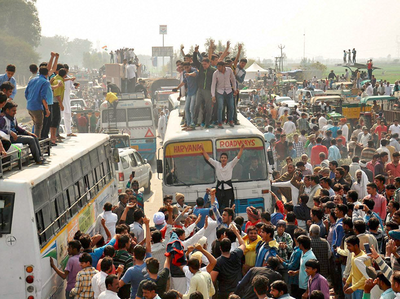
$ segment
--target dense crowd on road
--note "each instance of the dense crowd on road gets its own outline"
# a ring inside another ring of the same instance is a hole
[[[243,145],[235,158],[222,153],[218,161],[211,159],[202,147],[203,158],[214,168],[218,183],[203,191],[205,196],[197,198],[195,207],[186,205],[184,194],[165,195],[162,205],[154,215],[145,215],[145,201],[133,176],[124,193],[120,193],[118,205],[104,204],[104,211],[97,218],[93,236],[78,231],[68,243],[69,258],[65,268],[57,266],[50,257],[50,265],[60,277],[67,280],[65,293],[67,298],[203,299],[208,298],[232,299],[293,298],[346,298],[363,299],[375,298],[394,299],[400,291],[400,142],[400,126],[398,120],[388,124],[376,103],[372,108],[374,122],[370,128],[359,124],[353,126],[344,118],[337,120],[329,119],[330,106],[321,102],[319,112],[310,115],[305,100],[301,95],[298,106],[292,108],[276,103],[273,97],[260,97],[242,113],[247,117],[262,119],[266,148],[271,154],[271,193],[272,211],[262,211],[253,207],[246,207],[246,217],[235,214],[232,171],[246,149]],[[34,124],[34,134],[20,127],[15,118],[16,106],[12,99],[15,95],[14,65],[7,66],[6,74],[0,76],[0,105],[3,109],[0,126],[3,155],[11,142],[27,142],[37,163],[44,163],[36,140],[46,137],[46,125],[54,147],[59,141],[57,132],[62,112],[65,119],[72,119],[65,98],[74,87],[74,77],[68,77],[68,65],[58,63],[58,55],[52,52],[50,61],[39,66],[31,65],[32,76],[25,93],[29,112]],[[176,62],[182,83],[177,88],[186,99],[183,128],[193,130],[198,125],[212,129],[214,122],[221,128],[223,124],[238,125],[236,96],[239,84],[243,82],[247,60],[239,58],[241,49],[233,60],[228,58],[229,42],[226,52],[215,54],[211,43],[210,52],[200,54],[197,46],[192,55],[186,54],[183,62]],[[74,137],[70,125],[66,122],[67,136]]]

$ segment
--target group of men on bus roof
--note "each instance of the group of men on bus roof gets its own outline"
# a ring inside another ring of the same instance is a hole
[[[196,46],[193,55],[183,53],[183,46],[181,50],[184,56],[184,62],[178,60],[176,63],[181,82],[177,88],[180,92],[180,97],[185,96],[185,117],[182,125],[184,130],[194,130],[197,125],[207,128],[214,128],[214,123],[218,124],[218,128],[222,129],[225,122],[233,128],[235,124],[239,124],[237,117],[236,108],[238,100],[238,87],[239,83],[243,83],[246,73],[245,68],[247,61],[244,57],[239,62],[242,46],[239,44],[237,56],[233,59],[227,58],[230,45],[228,41],[225,53],[214,53],[215,46],[212,40],[209,47],[208,54],[199,52],[199,46]]]

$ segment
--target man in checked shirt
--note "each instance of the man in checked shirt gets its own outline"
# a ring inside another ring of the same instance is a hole
[[[79,259],[80,264],[82,268],[82,270],[78,272],[76,279],[76,283],[74,288],[70,292],[70,297],[78,299],[85,299],[94,297],[94,293],[92,290],[92,286],[91,282],[93,277],[98,271],[92,266],[92,259],[91,255],[87,253],[83,253]]]

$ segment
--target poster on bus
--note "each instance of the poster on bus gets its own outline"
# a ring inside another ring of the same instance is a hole
[[[246,149],[251,149],[256,150],[263,149],[263,142],[260,138],[256,137],[255,137],[250,138],[230,139],[221,139],[216,141],[216,147],[218,152],[229,151],[233,150],[234,151],[239,150],[242,144],[244,144]]]
[[[210,141],[194,141],[192,142],[184,142],[168,144],[166,148],[165,155],[166,158],[180,157],[185,156],[202,156],[202,151],[201,146],[202,144],[205,150],[209,155],[212,154],[212,142]]]

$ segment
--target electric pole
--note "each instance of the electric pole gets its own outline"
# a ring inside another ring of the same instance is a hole
[[[280,71],[283,71],[283,50],[285,47],[285,46],[281,44],[277,47],[279,48],[281,52],[280,59]]]

